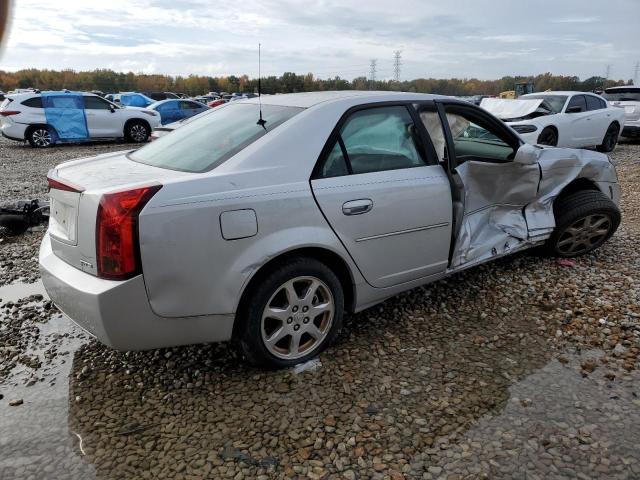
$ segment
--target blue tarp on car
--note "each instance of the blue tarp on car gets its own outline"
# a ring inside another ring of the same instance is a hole
[[[88,139],[89,135],[84,107],[84,102],[82,94],[77,92],[42,92],[41,97],[47,123],[56,131],[53,132],[54,140],[63,140],[67,141],[84,140]]]

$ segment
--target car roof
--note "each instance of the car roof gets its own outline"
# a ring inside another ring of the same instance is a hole
[[[543,92],[536,92],[529,94],[524,95],[522,96],[537,95],[543,96],[563,95],[567,96],[576,95],[585,95],[583,94],[598,96],[597,94],[591,92],[575,91],[547,91]]]
[[[438,98],[449,98],[440,95],[411,93],[405,92],[369,91],[346,90],[344,91],[333,91],[311,92],[262,96],[261,103],[265,105],[289,106],[294,107],[309,108],[320,103],[331,102],[341,102],[350,103],[354,98],[358,98],[362,103],[392,101],[417,101],[432,100]],[[249,103],[258,103],[258,97],[254,97],[249,99],[238,100],[238,102]]]

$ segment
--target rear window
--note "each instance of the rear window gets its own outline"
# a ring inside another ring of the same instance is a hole
[[[640,87],[628,87],[624,88],[616,88],[606,89],[602,96],[606,99],[610,101],[640,101]]]
[[[211,111],[197,120],[188,123],[171,133],[158,139],[129,155],[129,159],[142,163],[168,169],[197,173],[208,171],[230,158],[264,135],[303,110],[302,108],[267,105],[262,106],[263,118],[266,122],[264,128],[257,123],[259,116],[259,104],[233,104]]]

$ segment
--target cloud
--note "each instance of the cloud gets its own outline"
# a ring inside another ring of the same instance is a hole
[[[240,7],[229,6],[228,2],[195,0],[66,0],[63,5],[47,0],[22,0],[16,2],[12,27],[0,64],[2,69],[17,69],[26,67],[88,69],[109,67],[117,70],[181,75],[196,74],[219,75],[257,74],[257,43],[263,43],[263,73],[277,75],[285,71],[312,72],[324,78],[338,75],[351,78],[368,74],[370,58],[378,59],[378,78],[390,78],[393,74],[393,50],[402,50],[402,78],[414,78],[423,76],[496,78],[505,75],[537,73],[548,71],[585,77],[600,73],[606,64],[613,64],[613,72],[631,70],[638,54],[633,48],[640,40],[634,18],[640,18],[640,3],[636,0],[609,0],[605,17],[600,6],[581,0],[539,0],[522,5],[508,0],[457,0],[455,5],[435,0],[368,0],[367,4],[354,0],[326,0],[302,3],[297,0],[245,0]]]

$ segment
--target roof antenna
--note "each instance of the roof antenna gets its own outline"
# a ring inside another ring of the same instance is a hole
[[[259,109],[259,119],[257,123],[257,125],[261,125],[266,132],[266,126],[265,128],[266,120],[263,119],[261,101],[261,45],[259,42],[259,48],[258,52],[259,56],[259,68],[258,87]]]

